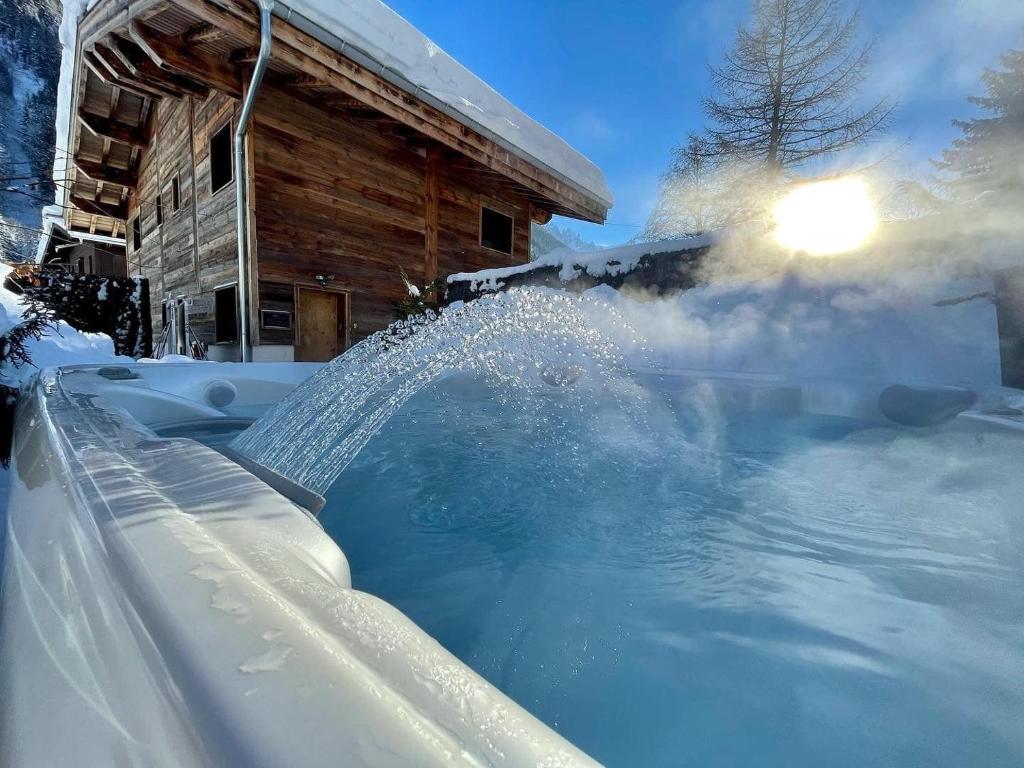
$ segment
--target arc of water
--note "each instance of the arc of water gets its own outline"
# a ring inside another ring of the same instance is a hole
[[[411,318],[368,338],[316,374],[235,439],[231,448],[318,493],[324,493],[364,446],[413,395],[449,372],[468,371],[518,387],[539,386],[535,370],[546,365],[588,362],[603,369],[620,366],[622,357],[616,344],[594,326],[584,309],[609,317],[616,313],[607,303],[543,290],[520,289],[488,297],[460,307]]]

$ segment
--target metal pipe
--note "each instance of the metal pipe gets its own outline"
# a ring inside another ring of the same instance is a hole
[[[236,225],[238,244],[238,279],[239,341],[241,349],[241,360],[248,363],[251,359],[251,351],[249,343],[248,227],[248,206],[247,202],[248,184],[245,159],[245,141],[254,102],[270,57],[272,44],[271,15],[275,0],[257,0],[260,8],[260,48],[253,73],[245,93],[244,101],[238,119],[234,136],[234,163],[236,190]]]

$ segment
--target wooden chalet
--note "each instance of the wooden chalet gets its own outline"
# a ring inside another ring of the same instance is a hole
[[[296,1],[297,8],[276,2],[271,22],[272,46],[265,76],[258,89],[246,139],[245,168],[248,231],[247,324],[253,360],[326,360],[395,319],[394,303],[408,296],[401,273],[419,287],[452,273],[525,263],[530,255],[530,222],[546,223],[554,213],[601,223],[612,203],[599,170],[555,136],[522,114],[376,0],[338,0],[319,13],[311,0]],[[250,0],[100,0],[79,23],[68,147],[74,162],[65,186],[66,229],[126,237],[128,271],[150,279],[155,337],[175,306],[216,359],[239,359],[238,266],[233,134],[260,49],[260,7]],[[417,80],[418,74],[442,71],[448,81],[471,92],[454,94]],[[431,65],[423,71],[402,64],[421,53]],[[398,49],[375,46],[374,40],[397,41]],[[473,98],[488,100],[483,111]]]

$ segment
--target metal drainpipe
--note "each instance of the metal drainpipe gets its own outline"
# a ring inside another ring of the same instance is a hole
[[[272,44],[271,15],[275,0],[257,0],[260,8],[260,49],[253,73],[247,89],[234,136],[234,165],[236,185],[236,225],[238,244],[238,295],[241,360],[245,362],[251,361],[251,350],[249,342],[248,230],[247,179],[245,156],[245,141],[254,101],[270,57]]]

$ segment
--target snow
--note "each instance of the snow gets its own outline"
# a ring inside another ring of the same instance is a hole
[[[504,286],[504,280],[513,275],[528,273],[543,267],[559,267],[559,278],[566,283],[579,277],[584,273],[594,277],[619,275],[633,270],[644,256],[702,248],[716,243],[722,235],[715,233],[708,233],[703,235],[662,241],[654,243],[640,243],[605,249],[589,253],[578,253],[568,249],[559,249],[528,263],[515,266],[452,274],[446,279],[450,283],[469,281],[473,291],[481,290],[494,291]]]
[[[29,353],[35,367],[26,366],[16,369],[4,367],[1,371],[3,382],[11,386],[19,386],[25,383],[40,369],[53,366],[95,363],[133,363],[132,358],[115,355],[113,341],[105,334],[80,332],[63,321],[58,321],[54,330],[48,331],[40,340],[30,340],[28,344]],[[5,264],[0,264],[0,333],[4,333],[21,322],[24,307],[22,297],[1,286],[13,268]]]
[[[218,361],[206,360],[198,360],[185,355],[173,354],[166,354],[159,358],[141,358],[135,362],[147,364],[164,364],[197,363],[215,363]]]
[[[71,100],[74,83],[75,57],[78,22],[85,12],[99,0],[64,0],[62,18],[59,30],[59,38],[62,49],[62,55],[56,106],[56,150],[54,162],[54,178],[59,191],[70,167],[70,154],[68,150],[68,144],[70,137],[70,114]]]
[[[71,169],[71,156],[69,146],[71,125],[70,112],[74,82],[76,46],[78,23],[80,19],[99,0],[63,0],[62,18],[58,33],[62,51],[61,63],[56,101],[56,145],[54,158],[53,177],[56,187],[55,205],[47,206],[42,210],[42,229],[44,233],[40,238],[37,248],[36,261],[41,262],[50,231],[54,225],[63,222],[63,209],[61,205],[66,180]]]
[[[449,108],[459,119],[492,135],[516,154],[533,163],[540,164],[611,207],[613,198],[600,169],[561,138],[532,119],[446,53],[403,18],[378,0],[291,0],[286,4],[277,2],[274,13],[300,26],[294,17],[296,12],[321,29],[308,31],[319,37],[328,35],[324,42],[338,49],[353,47],[383,67],[382,77],[394,79],[417,95],[427,94]]]
[[[81,332],[60,320],[56,325],[56,329],[48,331],[40,340],[29,340],[27,347],[34,366],[24,366],[16,369],[6,366],[0,369],[0,381],[9,386],[21,387],[42,368],[54,366],[90,363],[132,363],[133,359],[116,355],[112,340],[107,335]],[[0,263],[0,335],[21,322],[24,308],[22,298],[2,286],[12,269],[9,265]],[[8,485],[7,470],[0,470],[0,509],[5,509]]]

